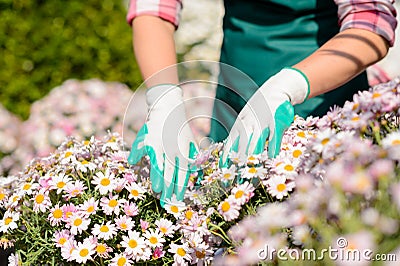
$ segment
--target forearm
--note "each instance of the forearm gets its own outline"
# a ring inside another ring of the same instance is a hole
[[[176,84],[178,80],[176,69],[175,67],[170,67],[177,63],[174,40],[174,33],[175,29],[174,25],[157,17],[153,16],[143,15],[136,18],[132,21],[133,39],[133,44],[135,56],[143,77],[148,87],[163,83],[171,83]]]
[[[386,40],[380,36],[370,31],[359,29],[348,29],[339,33],[307,58],[293,66],[301,71],[308,77],[310,84],[310,93],[309,98],[316,96],[334,89],[350,80],[361,72],[367,67],[382,59],[387,53],[388,49],[388,45]]]

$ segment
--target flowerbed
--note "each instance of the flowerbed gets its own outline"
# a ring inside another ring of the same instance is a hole
[[[218,164],[222,144],[215,144],[199,153],[194,163],[200,170],[191,176],[184,203],[173,199],[161,208],[156,197],[150,191],[148,164],[146,160],[135,166],[128,165],[126,159],[128,154],[120,137],[110,133],[102,141],[93,137],[86,140],[67,139],[48,157],[37,158],[28,165],[23,173],[3,179],[0,189],[0,207],[3,211],[0,222],[1,240],[3,247],[14,245],[17,252],[9,259],[13,263],[18,259],[27,265],[34,264],[83,263],[95,265],[172,264],[180,265],[193,264],[247,265],[256,263],[260,260],[276,264],[299,265],[294,255],[284,262],[275,256],[261,256],[259,251],[267,247],[285,250],[287,254],[298,254],[305,249],[313,249],[318,254],[329,245],[343,250],[368,249],[374,254],[394,254],[400,260],[399,248],[400,190],[400,133],[399,129],[400,79],[395,80],[358,94],[342,108],[335,108],[322,118],[296,119],[283,138],[281,152],[277,158],[268,159],[266,154],[248,156],[247,161],[238,161],[235,154],[231,154],[231,166],[221,169]],[[318,259],[325,264],[343,264],[350,261],[333,260],[326,256]],[[347,244],[342,246],[338,239],[345,239]],[[352,265],[360,262],[352,260]],[[372,261],[362,261],[363,265]]]

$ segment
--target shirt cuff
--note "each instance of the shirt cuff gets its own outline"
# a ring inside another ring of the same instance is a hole
[[[182,2],[179,0],[172,0],[167,1],[163,0],[131,0],[129,4],[128,12],[126,18],[127,24],[132,25],[133,19],[141,15],[149,15],[158,17],[173,24],[177,28],[179,24],[179,18],[182,7]]]
[[[364,11],[347,15],[341,23],[340,31],[350,28],[365,29],[373,32],[381,36],[388,41],[389,45],[392,47],[394,43],[395,39],[395,29],[397,25],[397,21],[395,17],[391,15],[382,12],[372,11]]]

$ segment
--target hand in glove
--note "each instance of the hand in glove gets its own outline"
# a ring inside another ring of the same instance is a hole
[[[301,103],[307,99],[310,90],[308,81],[305,75],[297,69],[291,68],[284,68],[278,73],[267,80],[255,93],[249,100],[239,114],[234,124],[226,141],[221,164],[226,166],[229,152],[232,150],[238,153],[240,161],[244,161],[249,154],[261,154],[264,150],[266,140],[268,140],[268,154],[269,158],[276,157],[280,150],[281,141],[285,130],[290,126],[294,119],[294,110],[293,105]]]
[[[146,122],[138,133],[131,150],[128,160],[129,164],[136,164],[143,156],[148,155],[150,158],[150,178],[152,185],[152,190],[156,193],[161,193],[161,205],[164,206],[166,199],[171,199],[172,195],[176,195],[177,200],[183,200],[185,192],[191,171],[189,167],[189,163],[190,159],[194,159],[197,150],[192,132],[187,122],[181,88],[175,85],[167,84],[153,87],[148,90],[146,94],[146,99],[148,106],[148,116]]]

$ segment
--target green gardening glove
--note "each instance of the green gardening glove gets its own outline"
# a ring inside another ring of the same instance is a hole
[[[166,199],[171,199],[175,193],[177,200],[183,200],[190,174],[194,171],[190,165],[190,160],[195,158],[197,149],[192,132],[187,122],[181,88],[175,85],[165,84],[149,88],[146,94],[146,99],[148,106],[148,116],[146,122],[138,133],[131,150],[128,160],[129,164],[136,164],[143,156],[148,155],[150,159],[150,178],[152,185],[152,190],[156,193],[161,193],[160,204],[164,206]]]
[[[294,119],[294,110],[293,105],[301,103],[307,99],[310,90],[308,80],[304,74],[298,70],[293,68],[284,68],[278,73],[267,80],[255,93],[249,100],[239,114],[225,142],[222,159],[222,167],[227,166],[229,153],[233,150],[238,153],[239,161],[245,161],[247,155],[254,154],[261,154],[264,150],[267,139],[268,141],[268,155],[270,159],[276,157],[280,150],[281,140],[286,129],[290,126]]]

